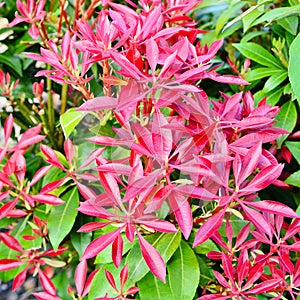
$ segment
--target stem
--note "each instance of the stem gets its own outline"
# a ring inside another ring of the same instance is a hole
[[[48,103],[47,111],[48,119],[49,136],[48,136],[50,140],[54,141],[54,133],[55,123],[54,104],[52,94],[52,83],[51,79],[47,78],[46,81],[47,85]],[[48,63],[47,65],[47,70],[50,70],[51,68],[51,67]]]
[[[68,83],[67,85],[66,83],[62,85],[61,96],[61,103],[60,116],[64,114],[66,110],[67,104],[68,85]],[[63,143],[63,133],[64,132],[60,131],[58,141],[58,147],[61,148]]]

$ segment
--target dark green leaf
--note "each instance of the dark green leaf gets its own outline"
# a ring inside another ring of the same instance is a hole
[[[2,54],[0,54],[0,63],[2,63],[10,67],[11,68],[15,71],[16,71],[19,76],[22,77],[23,75],[22,71],[22,67],[20,59],[12,55],[11,55],[4,53]]]
[[[298,31],[297,32],[298,27],[299,19],[298,21],[298,16],[291,16],[289,17],[283,18],[279,20],[278,19],[278,24],[293,35],[296,35]]]

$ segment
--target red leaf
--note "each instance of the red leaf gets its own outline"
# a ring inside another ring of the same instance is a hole
[[[116,98],[105,96],[100,96],[102,97],[97,97],[89,100],[87,101],[78,108],[75,110],[80,111],[97,111],[107,109],[115,109],[118,104],[118,99]]]
[[[262,200],[264,201],[254,202],[247,202],[248,205],[255,208],[260,211],[274,214],[279,215],[281,215],[285,217],[294,218],[300,218],[300,216],[295,213],[291,208],[279,202],[268,200]]]
[[[256,285],[250,290],[246,292],[243,293],[247,294],[251,294],[255,295],[264,293],[268,292],[277,287],[282,280],[281,278],[279,279],[272,279],[264,281]]]
[[[86,279],[87,271],[87,264],[86,260],[82,260],[78,265],[75,271],[74,278],[75,283],[78,294],[81,295],[83,291]]]
[[[14,291],[22,285],[26,278],[27,270],[27,268],[24,269],[24,270],[17,275],[16,276],[13,281],[12,290],[13,291]]]
[[[74,147],[71,140],[69,139],[67,139],[64,143],[64,151],[66,155],[69,165],[70,166],[72,166],[72,162],[74,153]]]
[[[118,292],[118,291],[113,275],[107,270],[105,270],[105,274],[106,278],[111,286],[115,289],[114,290]]]
[[[123,228],[124,227],[122,227],[117,230],[100,236],[90,243],[85,250],[85,251],[82,257],[81,256],[81,260],[86,259],[92,258],[102,251],[111,244],[120,233]]]
[[[80,228],[77,232],[90,232],[104,227],[112,223],[110,222],[92,222],[85,224],[82,226]]]
[[[166,281],[165,276],[166,278],[166,267],[164,262],[161,256],[157,250],[148,242],[138,233],[138,236],[139,242],[144,259],[150,270],[155,276],[163,282],[165,283]]]
[[[67,181],[70,179],[67,176],[66,177],[59,179],[55,181],[51,182],[47,184],[42,188],[40,192],[42,193],[40,194],[45,194],[50,192],[51,191],[59,187],[65,183],[65,181]]]
[[[45,176],[52,167],[53,166],[45,166],[41,168],[35,173],[35,174],[32,179],[30,183],[30,186],[32,186],[36,183],[44,176]]]
[[[44,290],[51,295],[55,296],[56,294],[56,289],[54,285],[47,275],[40,269],[38,271],[40,282]]]
[[[119,234],[115,239],[112,245],[112,259],[116,267],[118,268],[120,264],[122,259],[123,249],[123,240],[121,235]]]
[[[120,284],[122,290],[128,278],[128,265],[126,264],[123,268],[120,273]]]
[[[222,221],[224,216],[225,210],[222,210],[224,211],[218,213],[211,217],[201,226],[196,235],[194,242],[193,247],[195,247],[199,245],[209,239],[219,228],[222,225]]]
[[[48,162],[53,165],[60,169],[65,170],[65,169],[62,164],[61,164],[57,155],[54,151],[54,150],[49,147],[45,145],[41,144],[40,147],[40,148],[42,152],[46,157],[47,161]]]
[[[0,269],[1,273],[3,271],[7,271],[18,267],[24,264],[25,262],[17,260],[9,259],[1,259],[0,262]]]
[[[12,132],[14,121],[14,119],[11,113],[8,118],[5,120],[4,125],[4,141],[6,145],[7,143],[9,138]]]
[[[21,245],[16,238],[5,233],[1,233],[0,231],[0,237],[4,244],[11,249],[21,253],[24,253],[24,251]]]
[[[0,209],[0,219],[7,217],[12,210],[16,205],[18,201],[18,199],[16,199],[3,205]]]

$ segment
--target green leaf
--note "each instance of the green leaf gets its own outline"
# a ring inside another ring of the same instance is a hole
[[[81,232],[77,232],[78,229],[83,225],[93,220],[94,219],[90,217],[79,213],[79,215],[77,216],[75,224],[71,234],[71,241],[73,245],[79,256],[82,256],[87,246],[91,241],[92,237],[92,232],[83,233]]]
[[[298,31],[297,29],[298,27],[299,19],[298,21],[298,16],[292,16],[288,17],[278,20],[278,24],[284,28],[287,31],[293,35],[296,35]]]
[[[194,251],[195,253],[205,255],[211,251],[219,251],[219,249],[214,242],[210,239],[208,239],[208,240],[198,246],[194,248]]]
[[[298,171],[294,173],[289,176],[285,181],[288,185],[289,184],[295,186],[300,187],[300,171]]]
[[[215,278],[213,274],[212,269],[207,267],[210,262],[209,258],[197,256],[197,258],[200,270],[200,280],[199,284],[201,287],[205,286],[208,282]]]
[[[243,24],[243,31],[245,34],[252,25],[255,20],[262,15],[264,11],[260,9],[258,9],[259,5],[255,5],[257,6],[252,7],[252,11],[250,11],[246,16],[242,18]],[[260,6],[262,4],[261,2]],[[249,11],[251,9],[250,7]]]
[[[276,69],[267,67],[261,67],[252,70],[246,74],[245,79],[246,81],[250,82],[261,79],[261,78],[268,77],[273,75],[282,74],[282,70],[281,70],[277,68]]]
[[[254,94],[254,102],[256,107],[260,100],[261,101],[265,96],[267,99],[267,104],[268,104],[273,106],[277,104],[281,97],[284,89],[283,87],[281,88],[279,88],[275,89],[268,93],[263,93],[265,92],[261,90]]]
[[[65,200],[65,203],[61,205],[53,207],[49,215],[48,219],[48,223],[49,235],[50,241],[54,249],[56,250],[62,241],[67,235],[71,230],[74,224],[76,217],[78,213],[77,209],[79,205],[79,195],[78,191],[76,187],[72,188],[72,189],[62,196],[62,199]]]
[[[237,15],[239,15],[242,8],[245,4],[247,2],[243,1],[239,1],[239,3],[237,3],[231,2],[235,4],[229,6],[227,9],[225,9],[218,19],[216,25],[216,34],[218,35],[221,31],[224,26],[228,20],[236,16]]]
[[[281,72],[271,76],[266,82],[264,86],[263,91],[266,93],[271,91],[281,84],[288,76],[288,75],[287,71],[281,71]]]
[[[243,36],[243,37],[240,42],[241,43],[246,43],[250,40],[254,38],[260,36],[265,35],[268,33],[265,31],[252,31],[254,32],[250,32]]]
[[[299,33],[292,43],[289,52],[290,59],[289,62],[288,72],[290,81],[294,92],[297,98],[298,102],[300,101],[300,87],[299,83],[300,73],[300,67],[299,69],[300,63],[300,58],[299,54],[300,44],[300,33]]]
[[[172,257],[170,261],[167,266],[168,272],[168,276],[169,280],[173,299],[176,300],[191,300],[194,298],[196,290],[197,289],[200,277],[200,272],[198,262],[196,256],[191,248],[188,243],[182,240],[180,245]]]
[[[150,271],[143,279],[138,282],[138,287],[140,288],[139,295],[141,300],[151,300],[155,299],[160,300],[172,300],[174,299],[172,293],[169,283],[169,282],[168,278],[165,284],[154,276]]]
[[[297,119],[297,111],[296,106],[293,101],[289,101],[282,106],[280,111],[278,115],[276,117],[277,122],[275,126],[278,127],[283,128],[290,132],[292,132],[296,125]],[[283,142],[284,142],[288,135],[285,135],[277,139],[277,143],[279,147],[280,148]]]
[[[286,142],[285,144],[288,148],[292,154],[295,159],[296,159],[299,164],[300,164],[300,142]]]
[[[167,263],[180,244],[181,238],[181,233],[179,232],[174,234],[168,233],[157,233],[145,238],[147,241],[151,243],[153,247],[157,249],[166,263]],[[139,244],[136,242],[126,258],[126,263],[128,263],[129,276],[132,281],[136,282],[143,278],[149,271],[149,269],[145,262],[143,257],[141,253]]]
[[[281,64],[279,60],[275,57],[268,51],[261,46],[255,43],[251,42],[247,43],[233,44],[234,47],[244,56],[262,65],[279,69],[283,69],[284,68]]]
[[[23,76],[22,69],[22,65],[20,59],[12,55],[8,54],[4,53],[6,54],[0,54],[0,63],[2,63],[10,67],[11,68],[21,77]]]
[[[79,111],[75,111],[75,108],[72,108],[70,109],[62,115],[60,117],[60,123],[62,127],[65,137],[66,138],[68,138],[75,128],[83,118],[83,113]]]
[[[281,19],[294,15],[299,15],[300,13],[300,4],[290,7],[283,7],[277,8],[270,10],[263,15],[263,16],[256,20],[253,25],[256,25],[262,23],[266,21],[270,23],[274,20],[278,20]]]

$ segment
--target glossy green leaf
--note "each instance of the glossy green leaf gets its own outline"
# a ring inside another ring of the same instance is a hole
[[[208,239],[208,240],[198,246],[194,248],[194,251],[195,253],[205,255],[211,251],[219,251],[219,249],[215,243],[210,239]]]
[[[267,22],[271,23],[272,21],[277,20],[291,16],[300,14],[300,4],[297,5],[289,7],[283,7],[277,8],[270,10],[267,12],[261,17],[254,22],[254,26],[255,25],[268,21]]]
[[[284,28],[287,31],[293,35],[296,35],[298,31],[297,29],[298,27],[299,21],[298,16],[288,16],[290,17],[283,18],[279,20],[278,19],[278,24]]]
[[[64,204],[57,206],[53,207],[49,215],[48,219],[48,223],[49,235],[50,241],[54,249],[56,250],[62,241],[67,235],[71,230],[74,224],[76,217],[78,213],[77,209],[79,206],[79,194],[76,186],[69,191],[61,197],[65,202]]]
[[[277,88],[268,93],[264,93],[262,90],[255,93],[254,98],[254,102],[256,107],[260,100],[261,100],[266,97],[267,99],[267,104],[275,106],[279,101],[282,95],[284,89],[283,87],[281,88]]]
[[[291,142],[287,141],[285,144],[288,148],[292,154],[295,159],[296,159],[299,164],[300,164],[300,142]]]
[[[147,241],[151,243],[153,247],[157,249],[166,263],[171,257],[178,247],[180,243],[181,239],[181,233],[179,232],[177,233],[157,233],[146,238]],[[139,244],[135,242],[135,244],[129,253],[126,259],[126,263],[128,263],[129,276],[132,281],[136,282],[143,278],[149,271],[149,269],[144,260],[141,253]]]
[[[288,185],[289,184],[295,186],[300,187],[300,171],[298,171],[294,173],[289,176],[285,181]]]
[[[250,32],[244,35],[240,42],[241,43],[246,43],[250,41],[252,39],[259,36],[265,35],[268,33],[265,31],[252,31],[254,32]]]
[[[218,35],[220,33],[224,26],[228,21],[229,20],[240,14],[240,12],[242,8],[245,4],[247,2],[243,1],[239,1],[238,3],[233,3],[235,4],[231,5],[225,10],[223,12],[218,19],[216,25],[216,35]]]
[[[255,43],[251,42],[247,43],[233,44],[234,47],[244,56],[264,66],[280,69],[284,68],[281,64],[279,60],[275,57],[268,51],[261,46]]]
[[[70,109],[62,115],[60,117],[60,123],[62,127],[65,137],[66,138],[68,138],[71,134],[75,128],[83,118],[83,113],[80,111],[75,111],[75,109],[73,108],[71,109]]]
[[[292,132],[295,127],[297,120],[297,111],[295,103],[291,101],[289,101],[282,106],[280,111],[276,118],[275,118],[277,121],[275,126],[278,127],[283,128],[290,132]],[[287,137],[289,135],[285,135],[276,140],[279,147],[281,147],[282,144]]]
[[[290,81],[294,92],[297,98],[298,102],[299,104],[300,102],[300,87],[299,83],[300,73],[300,67],[299,69],[300,63],[300,58],[299,54],[300,44],[300,33],[299,33],[292,43],[289,52],[290,57],[289,64],[288,72]]]
[[[182,240],[181,243],[169,262],[167,266],[168,272],[168,276],[170,284],[173,300],[190,300],[194,299],[195,293],[199,283],[200,276],[200,272],[198,262],[196,256],[194,252],[191,248],[188,243]]]
[[[143,279],[138,282],[138,287],[140,288],[139,295],[141,300],[154,300],[152,299],[161,300],[172,300],[174,299],[172,293],[169,283],[169,282],[168,278],[165,284],[154,276],[150,271]]]
[[[271,91],[280,85],[288,76],[288,75],[287,71],[282,71],[276,74],[271,76],[266,82],[264,86],[263,91],[266,93]]]
[[[245,79],[246,80],[249,82],[255,81],[265,77],[273,76],[278,74],[282,74],[282,70],[277,68],[276,69],[274,68],[261,67],[252,70],[246,74]]]

